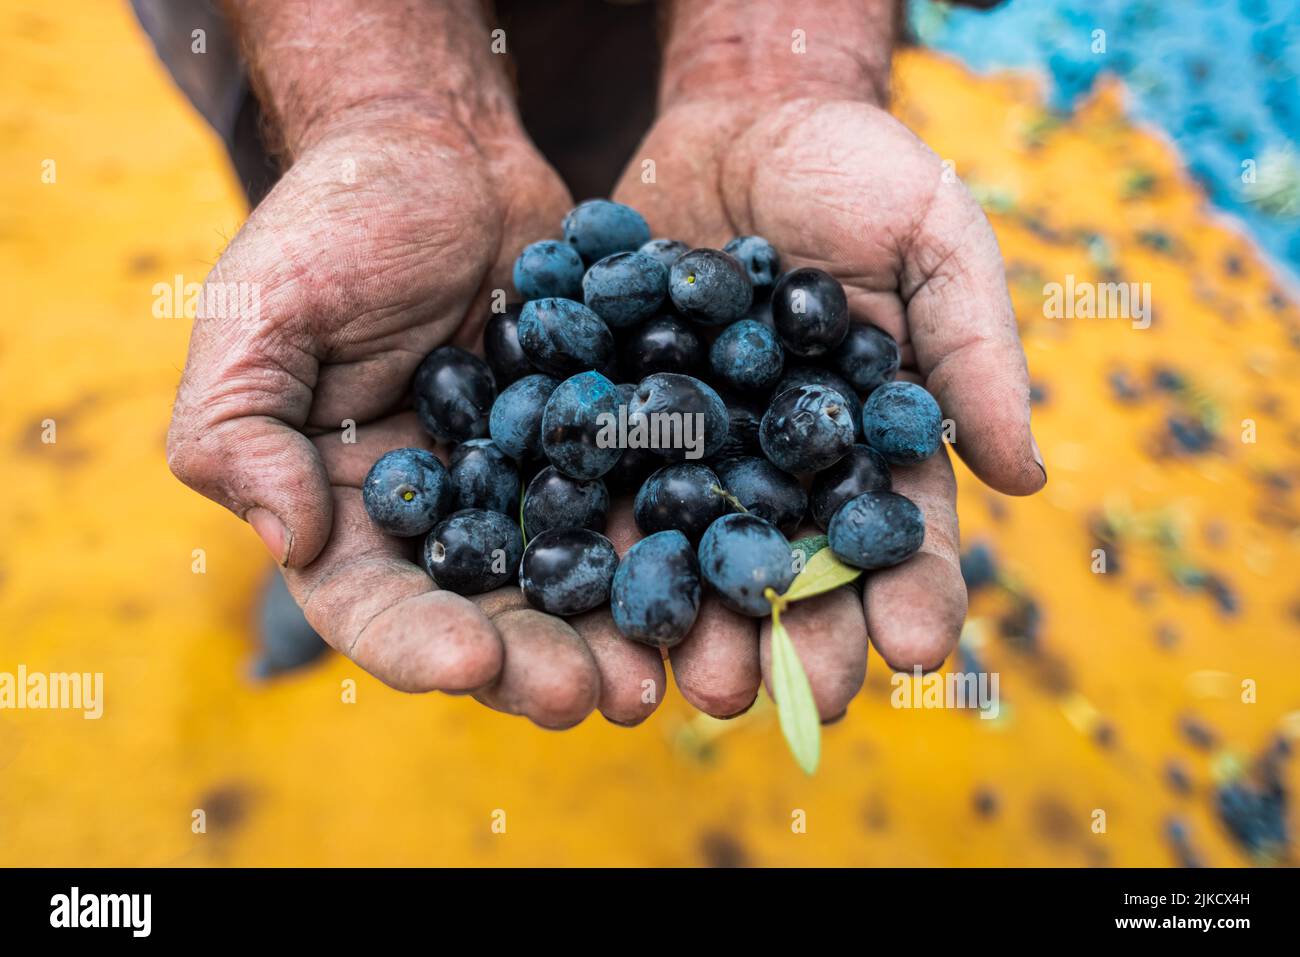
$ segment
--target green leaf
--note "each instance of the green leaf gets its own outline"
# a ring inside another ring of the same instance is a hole
[[[830,545],[828,538],[825,534],[812,536],[797,540],[791,544],[792,552],[801,552],[803,565],[806,566],[813,555]]]
[[[796,762],[806,774],[811,775],[816,771],[820,757],[821,724],[809,682],[793,644],[778,615],[774,613],[771,634],[771,642],[773,690],[781,729]]]
[[[837,559],[828,547],[817,552],[810,558],[782,597],[789,601],[796,601],[824,593],[851,582],[862,574],[862,570],[848,565]]]

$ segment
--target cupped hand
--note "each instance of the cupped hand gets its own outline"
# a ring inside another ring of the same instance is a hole
[[[955,427],[952,446],[981,480],[1004,494],[1027,495],[1043,487],[1047,476],[1030,430],[1028,377],[995,236],[980,208],[935,154],[886,112],[859,100],[734,97],[688,99],[663,113],[634,156],[614,197],[644,213],[654,235],[680,239],[691,245],[720,247],[735,235],[760,234],[781,252],[784,269],[808,264],[825,270],[843,283],[854,319],[878,324],[900,342],[904,375],[927,386]],[[893,669],[937,668],[956,644],[968,604],[959,566],[955,479],[945,449],[939,454],[919,466],[894,469],[894,489],[914,500],[926,515],[926,538],[920,552],[900,566],[867,575],[862,602],[850,588],[794,605],[783,617],[808,674],[823,721],[840,717],[866,677],[867,637]],[[768,628],[719,610],[709,598],[697,629],[670,655],[683,695],[711,713],[727,713],[732,704],[752,701],[769,668]]]
[[[446,342],[475,347],[493,289],[508,288],[510,267],[523,244],[554,233],[571,202],[559,178],[522,137],[478,138],[442,118],[397,114],[340,122],[305,149],[236,236],[208,277],[207,286],[250,282],[257,293],[255,313],[197,318],[168,436],[168,463],[181,480],[247,520],[282,566],[290,590],[324,640],[381,680],[403,691],[477,692],[483,700],[552,727],[576,723],[594,707],[601,693],[597,656],[564,622],[525,609],[515,587],[471,600],[437,589],[415,561],[415,545],[378,533],[365,514],[359,489],[372,463],[388,449],[413,445],[435,448],[406,402],[413,370],[428,352]],[[651,673],[663,677],[659,657],[650,652]],[[607,667],[621,667],[617,646]]]

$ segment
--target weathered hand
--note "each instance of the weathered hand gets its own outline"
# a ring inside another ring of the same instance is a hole
[[[291,590],[325,640],[379,678],[404,691],[492,689],[488,695],[510,703],[543,723],[571,723],[575,705],[585,715],[594,702],[593,690],[563,668],[569,629],[547,625],[560,647],[532,670],[502,666],[513,641],[529,639],[529,649],[547,649],[548,643],[526,635],[529,612],[504,613],[508,598],[489,596],[479,605],[438,590],[413,560],[413,546],[376,532],[364,513],[358,488],[371,464],[385,450],[406,445],[433,447],[412,412],[403,410],[414,368],[425,354],[445,341],[473,346],[487,313],[490,290],[507,287],[510,265],[524,243],[552,233],[571,201],[557,177],[523,138],[482,141],[435,117],[374,112],[340,124],[305,151],[251,216],[209,276],[208,283],[253,283],[259,292],[258,314],[197,319],[169,437],[169,462],[182,480],[248,520],[283,566]],[[356,422],[356,443],[344,442],[345,421]],[[533,689],[557,669],[565,680]]]
[[[1036,492],[1047,479],[1029,428],[1028,378],[996,241],[984,214],[958,181],[945,175],[940,159],[888,113],[860,99],[749,97],[729,95],[687,97],[664,112],[639,148],[615,195],[644,213],[654,234],[718,248],[735,235],[760,234],[781,250],[784,268],[808,264],[828,271],[844,284],[854,319],[879,324],[900,342],[905,374],[927,386],[955,426],[954,448],[981,479],[999,491],[1016,495]],[[796,605],[783,619],[800,651],[824,720],[840,715],[865,678],[867,633],[884,659],[895,669],[937,668],[956,643],[967,605],[959,567],[954,475],[944,452],[918,467],[894,469],[895,489],[916,501],[926,515],[927,533],[921,552],[899,567],[869,575],[861,605],[849,589]],[[712,685],[749,682],[753,688],[733,691],[737,701],[756,689],[760,646],[751,623],[736,621],[722,634],[693,635],[672,658],[709,659]],[[654,182],[643,181],[643,159],[654,160]],[[767,631],[762,629],[762,673],[767,676]]]

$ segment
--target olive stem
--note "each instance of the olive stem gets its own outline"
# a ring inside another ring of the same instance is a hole
[[[783,595],[778,594],[773,588],[767,587],[764,592],[764,596],[770,603],[772,614],[773,626],[778,625],[780,620],[780,613],[788,606],[788,599]]]
[[[732,507],[741,512],[748,512],[748,510],[739,500],[735,495],[718,485],[711,485],[710,490],[728,502]]]

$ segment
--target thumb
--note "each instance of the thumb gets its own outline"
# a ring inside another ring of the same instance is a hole
[[[299,568],[313,560],[325,545],[332,523],[333,503],[325,468],[312,442],[300,430],[310,410],[318,366],[314,355],[294,342],[273,316],[295,314],[266,302],[245,314],[208,314],[195,319],[188,359],[179,387],[167,440],[168,466],[182,482],[248,521],[280,565]],[[220,263],[205,285],[204,304],[219,301],[207,292],[221,279]],[[238,298],[239,303],[257,302],[257,296]]]
[[[903,286],[910,331],[919,370],[946,415],[956,422],[954,448],[983,482],[1004,494],[1025,495],[1039,491],[1047,481],[1046,469],[1030,428],[1029,378],[996,238],[982,210],[960,184],[940,186],[907,254]]]

